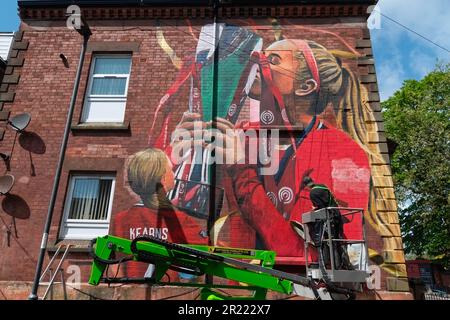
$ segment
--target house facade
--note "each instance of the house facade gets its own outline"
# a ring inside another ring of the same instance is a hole
[[[301,213],[311,210],[307,191],[300,186],[305,175],[330,187],[341,205],[364,209],[364,228],[357,218],[344,228],[348,239],[366,233],[370,265],[378,278],[373,285],[383,299],[410,299],[402,243],[369,31],[367,24],[368,9],[376,1],[221,1],[216,12],[210,1],[87,1],[51,0],[36,1],[20,0],[18,4],[21,20],[20,29],[15,36],[0,95],[2,152],[11,152],[9,171],[16,179],[10,194],[3,196],[1,218],[3,237],[0,261],[0,288],[7,298],[24,298],[28,296],[35,269],[83,39],[70,25],[79,9],[92,31],[85,58],[49,236],[45,266],[61,244],[73,246],[63,265],[66,278],[77,277],[86,292],[106,298],[156,299],[180,293],[178,288],[149,288],[145,286],[125,286],[119,289],[87,286],[91,260],[88,251],[89,240],[100,235],[115,234],[132,239],[141,235],[151,235],[176,242],[203,243],[226,247],[270,249],[277,252],[277,268],[294,272],[302,270],[306,257],[297,237],[288,224],[292,220],[301,220]],[[263,130],[277,130],[282,142],[272,153],[277,160],[266,166],[259,160],[244,168],[219,161],[211,166],[212,156],[200,148],[177,157],[173,134],[188,118],[189,113],[200,114],[199,120],[206,124],[217,117],[226,119],[228,125],[257,132],[258,147]],[[149,209],[148,199],[134,187],[143,174],[131,179],[132,160],[149,148],[160,149],[171,158],[174,174],[174,188],[167,195],[185,216],[181,223],[171,226]],[[24,132],[12,131],[6,119],[22,113],[30,113],[31,122]],[[79,292],[71,291],[72,296],[83,297]],[[362,298],[376,298],[368,292]],[[193,294],[186,293],[183,298],[194,298]]]

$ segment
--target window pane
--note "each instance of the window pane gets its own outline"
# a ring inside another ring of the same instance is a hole
[[[94,78],[91,93],[93,95],[124,95],[126,86],[126,78]]]
[[[131,58],[96,58],[95,63],[94,74],[129,74],[130,70]]]
[[[126,105],[125,101],[87,101],[86,106],[85,104],[86,112],[83,117],[83,122],[93,122],[91,123],[100,122],[123,122],[124,118]]]
[[[75,178],[72,194],[71,204],[68,219],[95,220],[103,220],[107,219],[108,213],[108,208],[111,195],[112,179],[85,178]]]

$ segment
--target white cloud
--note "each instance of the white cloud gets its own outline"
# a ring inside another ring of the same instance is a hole
[[[417,48],[410,52],[409,64],[409,68],[415,73],[416,78],[422,78],[428,74],[434,68],[438,61],[438,58]]]
[[[386,100],[396,92],[401,86],[404,80],[407,78],[405,70],[399,55],[397,55],[395,59],[390,59],[388,63],[382,63],[378,65],[377,71],[378,83],[379,81],[380,94],[382,101]]]
[[[450,50],[450,8],[448,0],[429,0],[425,2],[422,0],[381,0],[378,5],[380,12],[397,21],[426,37],[432,41]],[[394,34],[397,35],[402,32],[407,32],[409,37],[420,45],[426,45],[433,49],[438,56],[449,58],[449,53],[437,47],[416,35],[399,26]],[[388,26],[394,24],[390,21],[383,21],[388,19],[382,17],[382,28],[386,26],[392,33],[393,28]]]

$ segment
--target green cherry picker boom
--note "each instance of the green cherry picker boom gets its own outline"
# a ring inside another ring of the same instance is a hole
[[[319,246],[316,245],[319,255],[318,263],[306,261],[306,275],[293,274],[274,269],[276,253],[273,251],[263,250],[228,248],[199,245],[184,245],[172,243],[154,237],[144,236],[129,240],[108,235],[91,240],[91,253],[93,261],[89,284],[96,286],[102,283],[149,283],[157,285],[163,285],[201,287],[201,300],[264,300],[269,290],[289,295],[297,295],[305,298],[318,300],[353,299],[358,291],[361,292],[369,275],[367,271],[367,252],[364,231],[362,238],[357,240],[337,239],[331,239],[330,210],[336,209],[348,211],[342,216],[352,216],[360,213],[364,224],[363,209],[337,208],[327,208],[303,214],[305,233],[305,253],[312,243],[309,235],[309,223],[318,221],[324,224],[324,229]],[[150,278],[137,279],[123,278],[110,278],[104,275],[109,265],[120,264],[128,260],[138,261],[154,265],[154,271]],[[169,269],[198,276],[205,274],[235,281],[246,285],[229,285],[202,283],[172,283],[163,281],[164,276]],[[345,270],[336,270],[333,258],[333,244],[345,241],[349,245],[359,245],[359,259],[356,267]],[[254,293],[247,296],[232,296],[224,295],[214,289],[241,289]],[[331,258],[326,263],[324,257],[327,253]],[[122,258],[114,258],[118,252]]]

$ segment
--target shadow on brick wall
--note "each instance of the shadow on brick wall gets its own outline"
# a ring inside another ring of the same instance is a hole
[[[22,133],[19,138],[19,143],[21,147],[29,153],[30,165],[30,176],[36,176],[35,168],[32,154],[36,154],[40,155],[46,153],[46,147],[45,143],[41,137],[37,133],[33,132],[26,132]]]
[[[29,219],[29,218],[31,214],[30,208],[26,202],[23,198],[17,195],[11,194],[9,194],[3,199],[2,204],[2,208],[4,212],[13,217],[19,219]]]

